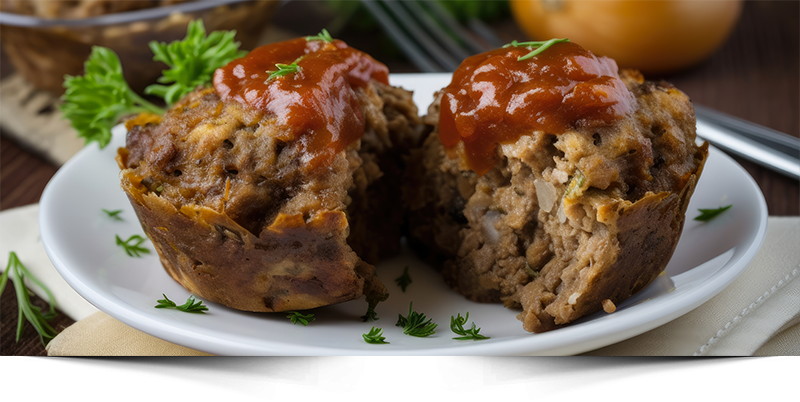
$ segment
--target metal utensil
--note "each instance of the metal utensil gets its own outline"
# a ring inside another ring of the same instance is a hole
[[[731,153],[800,181],[800,139],[714,110],[700,105],[695,105],[695,111],[697,119],[697,131],[698,135],[724,151]]]
[[[490,28],[477,19],[468,22],[468,28],[459,24],[448,11],[434,1],[422,1],[360,0],[376,18],[386,32],[422,72],[441,72],[454,71],[463,59],[470,55],[490,50],[503,44],[492,32]],[[695,105],[698,135],[724,151],[742,157],[800,181],[800,139],[699,105]]]

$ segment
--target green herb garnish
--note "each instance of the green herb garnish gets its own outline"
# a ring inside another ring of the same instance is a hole
[[[275,78],[298,72],[301,70],[297,62],[294,62],[290,65],[278,63],[274,65],[279,69],[276,71],[266,71],[270,73],[270,74],[267,80],[271,80]]]
[[[521,61],[529,59],[541,53],[548,48],[554,44],[558,43],[569,42],[569,39],[565,38],[559,39],[551,39],[547,41],[540,41],[518,42],[515,40],[510,43],[503,46],[503,48],[512,47],[527,47],[533,50],[529,53],[520,57],[516,60]]]
[[[451,331],[458,335],[462,335],[459,337],[455,337],[452,339],[459,340],[483,340],[491,338],[479,334],[480,328],[476,328],[476,325],[473,321],[471,329],[464,329],[463,325],[468,321],[469,313],[470,312],[466,312],[466,317],[461,317],[459,312],[457,317],[451,316],[451,323],[450,325]]]
[[[14,285],[18,306],[18,321],[16,339],[17,343],[20,339],[24,328],[24,321],[27,320],[34,328],[39,336],[43,346],[59,333],[47,322],[56,316],[55,305],[55,298],[47,287],[27,270],[27,269],[19,260],[15,252],[11,252],[8,264],[0,278],[0,293],[1,295],[10,277],[11,270],[14,274],[12,281]],[[29,291],[23,282],[27,279],[39,286],[48,296],[50,309],[48,313],[43,313],[41,308],[33,305],[30,299]]]
[[[160,300],[156,300],[159,304],[154,307],[157,308],[172,308],[189,313],[201,314],[205,314],[205,311],[208,311],[208,307],[202,305],[202,301],[197,299],[192,295],[189,296],[185,304],[179,305],[169,299],[166,295],[162,293],[164,299]]]
[[[306,327],[310,321],[311,322],[315,320],[314,314],[308,314],[304,315],[296,311],[290,311],[287,316],[294,325],[300,323]]]
[[[399,277],[395,279],[396,284],[400,287],[403,292],[405,292],[407,286],[412,283],[412,281],[408,273],[408,267],[407,265],[404,269],[403,274]]]
[[[709,221],[719,215],[726,210],[732,207],[732,204],[727,206],[714,209],[698,209],[702,214],[694,218],[694,220],[706,222]]]
[[[383,330],[380,328],[371,327],[373,328],[368,332],[370,333],[362,334],[363,339],[368,343],[373,344],[388,344],[390,343],[385,341],[385,337],[383,337]]]
[[[118,56],[108,48],[95,46],[85,64],[84,76],[65,76],[64,86],[66,90],[60,108],[64,116],[87,143],[95,141],[103,148],[111,141],[111,128],[126,116],[146,112],[163,115],[165,110],[149,102],[134,92],[125,81]],[[211,81],[214,70],[247,53],[238,49],[239,43],[233,41],[236,31],[216,31],[207,36],[202,20],[195,20],[188,25],[186,39],[169,43],[150,42],[150,47],[155,55],[154,60],[166,63],[171,68],[162,72],[163,76],[156,80],[163,85],[154,84],[145,88],[145,93],[160,96],[170,105],[199,86]]]
[[[115,235],[116,239],[116,244],[122,247],[129,256],[136,257],[141,257],[140,253],[149,254],[151,251],[139,245],[148,239],[138,235],[131,235],[128,239],[124,241],[117,235]]]
[[[375,311],[372,306],[369,306],[365,315],[360,317],[362,321],[366,322],[370,320],[376,321],[379,320]]]
[[[111,128],[119,122],[122,117],[143,112],[163,114],[164,110],[142,98],[129,87],[123,76],[119,58],[112,50],[94,45],[90,56],[85,63],[85,74],[81,76],[65,76],[64,86],[66,90],[62,98],[63,102],[60,108],[65,118],[70,120],[72,127],[78,132],[78,136],[84,138],[87,144],[95,140],[102,149],[111,141]]]
[[[124,210],[117,210],[111,211],[104,209],[101,210],[106,213],[109,217],[115,220],[122,221],[124,220],[118,215]]]
[[[242,57],[248,52],[237,49],[241,43],[233,41],[237,31],[215,31],[207,36],[203,21],[198,19],[189,23],[186,37],[180,41],[174,41],[170,44],[153,41],[149,43],[150,48],[154,54],[154,60],[163,62],[171,68],[162,72],[162,76],[156,82],[169,85],[152,84],[145,89],[145,93],[162,97],[168,105],[172,105],[184,96],[197,88],[211,81],[215,70],[226,65],[236,58]]]
[[[426,337],[435,333],[434,329],[438,326],[434,322],[433,324],[431,319],[426,320],[426,316],[415,311],[412,310],[413,302],[410,302],[409,313],[407,317],[404,317],[398,313],[398,320],[395,326],[399,326],[403,328],[403,333],[407,335],[418,337]]]
[[[305,37],[306,41],[310,41],[321,40],[325,42],[329,43],[333,42],[334,39],[332,37],[326,29],[322,29],[322,31],[317,35],[313,36],[309,36]]]

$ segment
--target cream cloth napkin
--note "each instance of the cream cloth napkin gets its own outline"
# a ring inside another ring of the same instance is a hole
[[[653,330],[619,343],[589,352],[587,355],[660,356],[685,356],[698,355],[721,356],[773,355],[800,355],[800,278],[800,217],[770,217],[764,245],[748,268],[730,286],[701,306],[681,317]],[[53,339],[46,348],[50,356],[156,356],[199,355],[203,353],[164,341],[132,328],[97,310],[73,291],[63,280],[49,261],[39,240],[37,204],[4,211],[0,215],[0,256],[7,258],[9,251],[16,251],[23,264],[47,285],[55,295],[59,309],[77,321]],[[31,287],[36,294],[43,295],[40,289]]]

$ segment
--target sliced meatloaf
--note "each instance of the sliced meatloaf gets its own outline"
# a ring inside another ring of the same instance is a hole
[[[434,129],[421,148],[412,152],[404,193],[410,209],[410,242],[439,266],[447,284],[469,299],[480,302],[500,302],[510,308],[522,308],[519,318],[528,332],[545,332],[602,309],[612,312],[617,304],[646,286],[663,271],[677,244],[685,218],[684,214],[707,155],[707,145],[695,145],[695,119],[692,104],[686,95],[667,83],[646,82],[638,72],[626,70],[618,73],[611,59],[599,60],[613,68],[597,77],[622,81],[622,96],[631,100],[631,107],[615,120],[591,124],[574,119],[561,130],[525,128],[515,136],[489,144],[487,160],[492,163],[479,174],[473,160],[480,150],[470,151],[466,142],[503,127],[496,121],[484,131],[476,129],[452,146],[442,145],[443,98],[478,89],[484,94],[472,96],[478,108],[495,106],[497,102],[480,97],[501,92],[487,90],[481,74],[496,73],[497,69],[485,67],[497,55],[474,61],[463,87],[457,87],[458,71],[450,87],[438,92],[423,121]],[[608,80],[591,90],[607,96]],[[551,116],[529,112],[527,119],[545,119]],[[563,113],[565,100],[552,108],[553,113]],[[463,116],[473,117],[478,109],[470,109]],[[502,73],[503,79],[522,76]],[[502,82],[510,93],[515,86]],[[452,101],[447,107],[456,112]],[[509,63],[516,62],[518,52]]]
[[[376,277],[374,265],[379,259],[398,252],[402,222],[399,181],[403,166],[403,149],[415,144],[420,135],[420,119],[409,92],[372,78],[361,85],[341,89],[352,91],[354,109],[349,111],[364,128],[338,150],[322,144],[327,156],[313,166],[309,161],[309,142],[319,137],[309,128],[299,134],[287,132],[292,128],[280,123],[281,114],[257,108],[235,99],[224,99],[215,88],[199,88],[174,105],[163,118],[142,115],[128,122],[127,145],[118,152],[121,184],[168,274],[195,295],[240,310],[271,312],[308,309],[356,299],[364,295],[371,306],[387,297],[387,290]],[[302,75],[286,79],[306,80],[314,68],[308,64]],[[321,50],[306,44],[308,54]]]

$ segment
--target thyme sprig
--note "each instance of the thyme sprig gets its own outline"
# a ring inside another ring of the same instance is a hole
[[[301,69],[297,63],[297,61],[287,65],[287,64],[276,63],[275,66],[279,69],[275,71],[266,71],[270,73],[268,77],[267,81],[290,74],[299,72]]]
[[[323,28],[319,34],[314,36],[309,36],[305,37],[306,41],[310,41],[321,40],[325,42],[330,43],[334,41],[334,39],[327,30]]]
[[[365,315],[360,317],[364,323],[370,320],[376,321],[379,320],[375,311],[372,306],[369,306]]]
[[[118,215],[124,211],[122,210],[116,210],[112,211],[104,209],[101,210],[108,215],[111,219],[119,221],[123,221],[123,219]]]
[[[267,81],[284,76],[302,71],[302,68],[297,64],[303,59],[303,55],[290,64],[275,63],[277,70],[273,71],[266,71],[271,74],[268,76]],[[330,44],[334,39],[326,29],[323,29],[318,35],[305,37],[306,41],[311,41],[320,40]]]
[[[295,325],[299,323],[306,326],[311,322],[315,320],[314,314],[309,313],[305,315],[300,313],[296,311],[290,311],[287,316],[291,321]]]
[[[132,257],[141,257],[140,253],[143,254],[149,254],[150,250],[140,246],[146,239],[139,235],[131,235],[128,239],[123,241],[118,235],[115,235],[116,239],[116,244],[123,248],[126,253],[127,254]]]
[[[694,218],[694,220],[705,222],[709,221],[721,214],[723,212],[732,207],[732,204],[726,206],[715,209],[698,209],[701,213],[700,215]]]
[[[362,334],[363,339],[368,343],[373,344],[388,344],[391,342],[386,342],[383,334],[383,330],[380,328],[373,327],[368,333]]]
[[[189,296],[185,304],[181,305],[178,305],[167,297],[166,295],[162,293],[163,299],[157,300],[158,304],[154,308],[172,308],[189,313],[201,314],[205,314],[205,311],[208,311],[208,307],[203,305],[202,306],[203,300],[198,300],[192,295]]]
[[[403,274],[399,277],[395,279],[396,284],[400,287],[403,292],[405,292],[407,286],[412,283],[412,281],[408,273],[408,267],[407,265],[404,269]]]
[[[451,323],[450,325],[451,331],[460,336],[452,339],[459,340],[480,340],[491,339],[489,337],[479,334],[480,328],[476,328],[476,324],[473,322],[470,329],[464,329],[463,325],[467,323],[469,316],[469,312],[467,312],[465,317],[462,317],[459,312],[457,317],[451,316]]]
[[[503,46],[503,48],[512,47],[526,47],[532,50],[531,52],[525,55],[518,58],[517,60],[520,61],[526,60],[538,55],[548,48],[557,43],[569,42],[569,39],[565,38],[556,38],[545,41],[539,41],[519,42],[515,40],[510,43]]]
[[[1,295],[10,277],[10,271],[15,272],[12,280],[17,298],[18,310],[18,321],[16,339],[17,343],[20,339],[24,328],[24,321],[27,320],[34,328],[39,336],[43,346],[59,333],[47,322],[56,316],[55,305],[55,298],[49,289],[40,281],[34,276],[28,270],[19,260],[15,252],[11,252],[9,258],[8,264],[0,279],[0,293]],[[50,308],[48,312],[43,313],[41,308],[33,305],[31,301],[29,291],[24,284],[25,278],[39,286],[47,295]]]
[[[427,317],[423,314],[413,311],[413,302],[411,302],[409,308],[408,316],[404,317],[398,313],[398,319],[396,326],[402,327],[404,334],[417,337],[426,337],[434,334],[437,324],[433,323],[431,319],[426,319]]]

